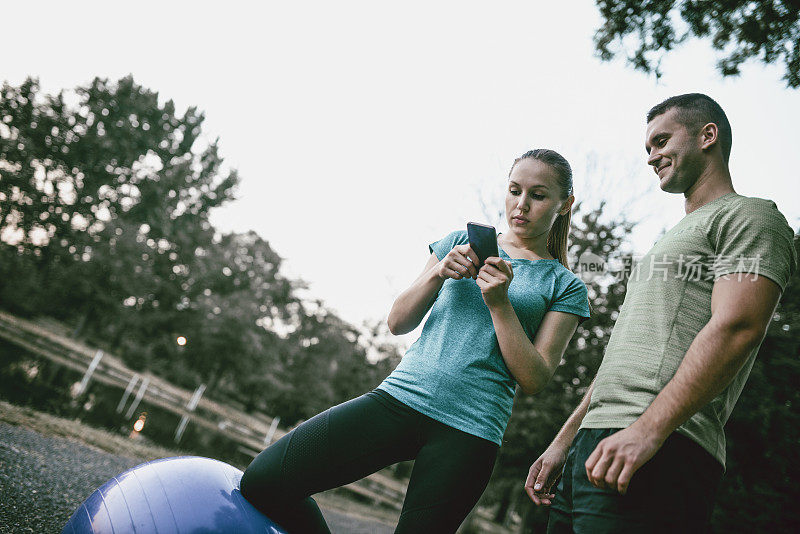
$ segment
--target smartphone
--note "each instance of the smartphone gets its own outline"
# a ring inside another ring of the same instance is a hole
[[[467,223],[467,231],[470,246],[480,260],[478,267],[482,266],[488,257],[495,257],[499,256],[496,231],[493,226],[472,222]]]

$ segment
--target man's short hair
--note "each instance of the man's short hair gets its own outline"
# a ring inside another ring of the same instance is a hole
[[[699,132],[702,127],[709,123],[717,124],[720,145],[726,165],[730,156],[732,141],[732,134],[730,124],[725,113],[719,104],[707,95],[699,93],[690,93],[671,97],[650,109],[647,115],[648,123],[656,117],[672,109],[677,109],[677,120],[694,134]]]

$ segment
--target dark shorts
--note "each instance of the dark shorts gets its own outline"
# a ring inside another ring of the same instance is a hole
[[[655,455],[633,475],[626,495],[620,495],[616,490],[595,488],[589,481],[586,474],[585,463],[600,441],[620,429],[580,429],[568,453],[563,475],[556,489],[548,525],[548,534],[575,533],[599,534],[610,533],[704,533],[710,531],[710,519],[717,489],[723,473],[722,465],[699,445],[683,435],[673,433]]]

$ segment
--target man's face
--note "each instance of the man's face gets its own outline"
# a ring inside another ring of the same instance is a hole
[[[647,161],[648,165],[652,165],[659,179],[660,188],[666,192],[677,193],[684,193],[694,185],[702,172],[704,164],[699,132],[693,133],[677,120],[677,110],[673,108],[662,114],[655,117],[648,123],[646,135],[646,150],[649,156]]]

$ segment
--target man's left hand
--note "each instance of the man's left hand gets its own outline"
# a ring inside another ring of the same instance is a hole
[[[600,441],[585,463],[586,470],[589,481],[596,487],[615,489],[622,495],[626,493],[632,477],[637,470],[655,455],[664,441],[653,437],[653,432],[646,432],[634,423],[634,424]]]

